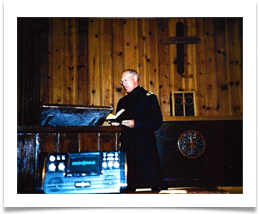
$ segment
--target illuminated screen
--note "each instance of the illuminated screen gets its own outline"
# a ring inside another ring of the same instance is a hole
[[[70,154],[70,172],[83,172],[96,171],[100,171],[100,154],[80,154]]]

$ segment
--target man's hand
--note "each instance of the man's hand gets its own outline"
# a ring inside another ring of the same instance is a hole
[[[122,125],[132,128],[134,128],[135,125],[134,120],[123,120],[122,123]]]

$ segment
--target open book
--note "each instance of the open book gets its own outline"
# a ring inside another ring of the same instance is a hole
[[[118,117],[126,110],[124,109],[120,109],[122,110],[118,111],[116,115],[109,115],[106,117],[106,121],[110,122],[108,123],[115,122],[120,122],[116,120],[118,119]]]

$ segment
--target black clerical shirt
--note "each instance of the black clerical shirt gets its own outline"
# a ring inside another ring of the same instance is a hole
[[[160,169],[160,164],[159,155],[156,142],[155,131],[162,125],[162,115],[156,95],[151,92],[146,91],[143,87],[139,86],[128,94],[120,99],[117,106],[117,112],[125,108],[125,112],[119,117],[119,121],[134,119],[135,125],[133,129],[122,125],[122,130],[120,138],[121,144],[121,149],[126,152],[127,156],[128,172],[127,178],[128,186],[137,188],[140,187],[151,187],[151,188],[160,186],[162,181],[162,177]]]

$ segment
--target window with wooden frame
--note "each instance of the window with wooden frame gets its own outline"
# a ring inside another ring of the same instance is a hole
[[[174,115],[172,116],[195,116],[195,92],[193,91],[177,91],[173,92],[173,113]]]

